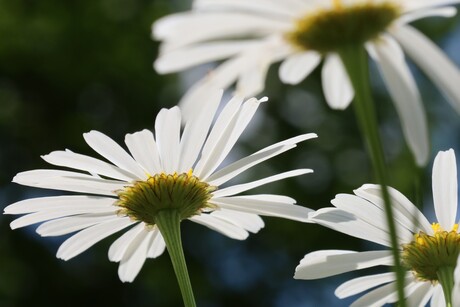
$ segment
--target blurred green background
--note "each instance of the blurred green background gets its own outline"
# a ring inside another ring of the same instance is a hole
[[[96,156],[83,141],[82,134],[93,129],[102,131],[121,144],[125,134],[152,127],[154,119],[160,108],[174,106],[184,92],[183,81],[202,73],[203,69],[193,69],[182,75],[158,76],[151,66],[158,52],[158,43],[150,38],[150,24],[160,17],[190,7],[188,1],[146,0],[41,0],[0,0],[0,207],[26,198],[61,194],[57,192],[18,186],[10,181],[20,171],[48,167],[39,155],[67,148],[77,152]],[[333,294],[334,288],[357,273],[352,273],[316,281],[293,280],[294,269],[305,253],[320,249],[341,249],[364,250],[377,247],[315,225],[265,217],[266,227],[243,242],[232,240],[196,224],[184,222],[182,227],[185,252],[198,306],[343,306],[354,300],[338,300]],[[373,182],[369,162],[360,138],[351,108],[343,112],[332,111],[327,106],[322,95],[318,70],[297,87],[280,84],[275,66],[270,69],[265,94],[269,97],[230,158],[236,159],[277,141],[306,132],[316,132],[320,138],[301,144],[298,148],[272,160],[239,180],[245,181],[296,168],[313,168],[315,173],[261,187],[258,191],[293,196],[300,204],[316,209],[330,205],[329,201],[338,193],[350,193],[362,184]],[[108,247],[116,236],[107,239],[67,263],[54,257],[58,247],[65,237],[41,238],[34,232],[35,226],[13,231],[8,228],[13,216],[0,216],[0,306],[181,306],[181,298],[169,259],[166,254],[155,260],[148,260],[133,284],[122,284],[117,277],[117,264],[107,260]],[[431,192],[431,164],[421,171],[416,168],[404,142],[394,108],[373,66],[373,80],[381,130],[384,140],[392,184],[420,206],[432,207]],[[430,124],[432,148],[431,162],[437,151],[454,147],[460,157],[460,118],[429,81],[413,66],[422,93]],[[434,19],[415,24],[445,50],[456,64],[460,64],[460,18]]]

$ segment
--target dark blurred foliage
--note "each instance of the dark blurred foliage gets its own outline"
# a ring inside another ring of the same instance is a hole
[[[95,155],[83,141],[82,133],[93,129],[102,131],[121,143],[125,134],[153,126],[154,117],[160,108],[174,106],[183,92],[177,75],[158,76],[151,66],[157,54],[158,44],[150,38],[150,25],[157,18],[187,7],[182,1],[152,0],[98,0],[94,1],[58,0],[0,0],[0,203],[2,207],[25,198],[60,194],[55,192],[23,187],[10,183],[13,176],[19,171],[48,167],[39,155],[66,148],[81,153]],[[350,304],[350,300],[340,301],[332,295],[335,287],[355,273],[317,281],[292,280],[294,269],[305,253],[320,249],[343,249],[362,250],[376,247],[315,225],[265,217],[266,227],[243,242],[231,240],[201,226],[186,222],[182,223],[185,252],[198,306],[317,306]],[[253,152],[271,143],[305,132],[317,132],[320,138],[308,142],[260,167],[253,173],[238,179],[244,181],[300,167],[313,168],[315,173],[258,188],[260,192],[278,193],[295,197],[300,204],[316,209],[327,206],[336,193],[350,193],[362,184],[373,181],[368,159],[356,126],[352,108],[342,112],[331,111],[326,105],[321,90],[318,70],[300,85],[293,87],[280,84],[275,66],[270,69],[265,95],[271,100],[264,105],[232,156],[234,158]],[[39,238],[33,227],[12,231],[8,228],[12,216],[0,216],[0,306],[181,306],[181,298],[167,253],[154,260],[148,260],[133,284],[122,284],[117,277],[117,264],[107,261],[107,250],[115,237],[109,238],[72,260],[65,262],[55,258],[55,252],[64,238]],[[401,134],[399,123],[392,105],[374,67],[373,74],[379,118],[391,175],[391,184],[421,206],[431,206],[431,165],[421,171],[415,167]],[[456,148],[459,157],[460,126],[458,117],[429,81],[414,68],[418,83],[422,89],[430,123],[432,139],[432,159],[438,150]],[[416,23],[459,64],[459,17]]]

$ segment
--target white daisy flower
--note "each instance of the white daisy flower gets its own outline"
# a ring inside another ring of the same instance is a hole
[[[118,273],[122,282],[131,282],[136,277],[147,258],[154,258],[162,254],[165,248],[165,242],[155,222],[157,211],[172,209],[178,212],[181,220],[187,219],[203,225],[234,239],[245,240],[249,233],[256,233],[265,225],[259,215],[280,217],[305,222],[312,210],[295,204],[295,200],[287,196],[267,194],[238,195],[246,191],[274,181],[310,173],[311,169],[297,169],[250,182],[221,187],[227,182],[245,171],[262,162],[296,147],[298,143],[317,136],[311,133],[294,137],[267,147],[224,167],[219,167],[251,120],[261,101],[254,98],[245,101],[238,97],[232,98],[218,115],[217,110],[222,95],[222,91],[211,94],[201,107],[195,119],[187,121],[181,133],[181,110],[177,107],[161,110],[155,120],[155,133],[145,130],[126,135],[125,140],[129,153],[109,137],[95,130],[83,135],[87,144],[109,162],[70,151],[55,151],[42,157],[47,163],[79,171],[48,169],[31,170],[17,174],[12,181],[23,185],[79,193],[75,195],[44,197],[24,200],[7,206],[4,210],[4,214],[26,214],[11,222],[12,229],[43,222],[36,230],[42,236],[59,236],[77,232],[59,247],[56,257],[66,260],[73,258],[103,239],[121,230],[127,230],[110,247],[108,254],[109,260],[120,263]]]
[[[460,235],[456,221],[457,207],[457,174],[454,150],[450,150],[437,154],[433,167],[432,182],[435,214],[437,218],[437,223],[430,224],[425,216],[403,195],[395,189],[390,189],[398,240],[401,244],[401,257],[403,267],[407,269],[405,280],[405,294],[408,300],[408,306],[424,306],[431,299],[431,306],[445,306],[443,291],[441,284],[446,277],[453,284],[454,278],[459,283],[460,277],[460,269],[456,265],[460,250]],[[339,194],[331,201],[335,208],[322,208],[312,215],[312,221],[349,235],[389,247],[391,247],[380,186],[367,184],[354,191],[355,195]],[[394,261],[390,250],[379,250],[359,252],[347,250],[322,250],[307,254],[301,261],[295,272],[295,279],[316,279],[377,266],[392,266]],[[345,298],[370,290],[355,301],[351,306],[379,306],[397,301],[395,274],[391,272],[355,278],[340,285],[335,291],[336,297]]]
[[[460,0],[238,0],[195,0],[191,11],[174,14],[163,18],[154,23],[152,30],[154,38],[162,41],[159,58],[155,62],[154,67],[160,73],[177,72],[199,64],[221,60],[225,61],[193,86],[182,99],[180,105],[188,110],[206,93],[209,86],[227,88],[236,82],[236,93],[246,96],[255,95],[264,89],[265,77],[270,65],[280,61],[279,74],[281,81],[287,84],[297,84],[307,77],[323,59],[322,80],[324,96],[332,109],[346,109],[354,96],[354,91],[339,54],[340,50],[351,45],[364,45],[377,65],[393,99],[402,124],[403,133],[419,165],[426,165],[429,153],[427,124],[419,92],[404,57],[404,51],[427,74],[460,114],[460,74],[457,68],[436,45],[408,23],[425,17],[438,16],[449,17],[456,13],[455,7],[446,7],[460,2]]]

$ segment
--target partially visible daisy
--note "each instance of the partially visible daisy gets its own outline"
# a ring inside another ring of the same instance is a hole
[[[73,195],[44,197],[24,200],[7,206],[4,210],[4,214],[26,214],[11,222],[12,229],[40,223],[37,232],[42,236],[58,236],[75,233],[58,248],[57,257],[66,260],[73,258],[103,239],[122,230],[126,231],[110,246],[108,254],[109,260],[120,263],[118,273],[122,282],[131,282],[136,277],[147,258],[154,258],[162,254],[165,248],[164,234],[159,226],[159,216],[167,211],[176,212],[181,222],[186,219],[205,226],[234,239],[245,240],[249,233],[256,233],[265,225],[259,215],[280,217],[300,221],[307,221],[310,209],[296,205],[294,199],[283,195],[263,194],[239,195],[249,190],[278,180],[310,173],[311,169],[297,169],[250,182],[224,186],[230,180],[258,164],[296,147],[298,143],[317,136],[311,133],[294,137],[267,147],[228,165],[221,167],[222,163],[251,120],[262,100],[253,98],[246,101],[236,96],[228,102],[221,112],[216,112],[222,95],[222,91],[211,93],[201,106],[195,117],[188,120],[181,132],[181,110],[177,107],[162,109],[156,117],[154,133],[144,130],[125,136],[127,151],[106,135],[95,130],[83,135],[86,143],[107,161],[68,151],[55,151],[41,158],[53,165],[77,170],[42,169],[23,172],[16,175],[12,181],[20,184],[35,187],[65,191],[77,192]]]
[[[431,306],[445,306],[441,282],[452,288],[455,269],[455,280],[460,281],[460,269],[456,266],[460,251],[460,235],[456,218],[458,204],[457,199],[457,175],[454,151],[452,149],[437,154],[433,167],[432,182],[434,205],[437,221],[431,225],[425,216],[403,195],[395,189],[390,190],[398,239],[400,243],[402,264],[407,270],[405,278],[405,294],[408,300],[408,306],[424,306],[431,299]],[[352,236],[390,247],[389,233],[384,210],[384,202],[381,196],[381,186],[367,184],[354,191],[355,195],[339,194],[331,201],[335,208],[322,208],[312,215],[312,221]],[[345,250],[322,250],[307,254],[301,261],[295,272],[295,279],[316,279],[377,266],[392,266],[394,261],[390,250],[380,250],[360,252]],[[341,299],[370,290],[355,301],[351,306],[379,306],[397,301],[395,274],[391,272],[355,278],[344,283],[336,289],[335,294]]]
[[[236,93],[246,96],[251,96],[263,91],[266,74],[271,64],[282,61],[279,71],[280,80],[287,84],[297,84],[307,77],[323,59],[322,78],[323,89],[326,100],[332,109],[346,109],[354,96],[354,91],[339,54],[340,50],[353,45],[364,45],[377,65],[395,103],[405,137],[419,165],[427,164],[429,153],[427,125],[419,91],[404,58],[404,51],[426,73],[445,95],[460,114],[460,74],[457,68],[442,51],[409,23],[426,17],[437,16],[449,17],[456,13],[456,8],[444,6],[458,4],[460,0],[247,0],[195,0],[191,11],[170,15],[155,22],[153,26],[153,36],[162,41],[159,58],[154,62],[155,69],[160,73],[177,72],[199,64],[221,60],[225,61],[195,84],[182,99],[181,104],[185,109],[193,109],[209,86],[227,88],[236,82]]]

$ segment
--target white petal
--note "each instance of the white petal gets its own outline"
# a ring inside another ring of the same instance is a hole
[[[367,293],[352,303],[349,307],[358,307],[381,306],[387,303],[392,303],[396,302],[398,298],[396,288],[396,282],[392,282],[392,283],[385,285]],[[406,286],[404,288],[406,296],[413,291],[416,287],[417,283],[411,275],[405,279]]]
[[[393,209],[394,219],[402,226],[415,233],[421,230],[430,234],[432,233],[432,229],[431,225],[426,218],[414,204],[401,193],[392,187],[388,187],[389,192]],[[380,185],[369,184],[365,184],[358,189],[354,191],[355,194],[371,202],[371,203],[384,210],[384,202],[381,193],[381,189]]]
[[[354,215],[364,222],[374,226],[376,228],[380,229],[382,233],[389,233],[387,219],[385,211],[369,202],[369,201],[354,195],[346,194],[338,194],[331,202],[335,207],[350,213]],[[413,240],[413,232],[404,227],[399,223],[395,223],[398,242],[409,242]]]
[[[443,292],[442,287],[440,284],[437,284],[434,288],[433,295],[431,299],[430,304],[433,307],[442,306],[446,306]]]
[[[74,153],[70,151],[55,151],[47,155],[41,156],[47,162],[54,165],[72,168],[98,174],[112,178],[125,181],[131,181],[136,178],[135,176],[130,173],[123,170],[113,165],[97,159],[87,156]]]
[[[420,95],[415,82],[405,61],[398,56],[401,52],[399,45],[389,36],[382,36],[374,46],[377,57],[377,62],[381,73],[395,104],[396,109],[400,118],[403,132],[406,140],[419,166],[424,166],[428,161],[429,156],[428,129],[425,114]]]
[[[91,132],[83,134],[85,140],[89,146],[102,156],[125,171],[129,172],[135,176],[140,179],[146,178],[145,173],[139,165],[134,160],[123,148],[110,138],[104,134],[100,132],[92,130]]]
[[[322,82],[324,95],[329,106],[333,109],[342,110],[348,107],[354,96],[354,91],[352,85],[345,68],[339,56],[335,54],[329,54],[325,59],[322,70]]]
[[[342,284],[335,290],[335,294],[338,298],[342,299],[347,297],[352,296],[380,285],[390,282],[394,281],[396,278],[395,274],[391,272],[392,273],[387,273],[371,275],[352,279]]]
[[[203,215],[198,215],[190,217],[189,220],[205,226],[222,234],[234,239],[240,240],[244,240],[248,237],[249,233],[244,229],[234,224],[221,219],[216,218],[208,214],[201,214]]]
[[[206,180],[225,158],[233,147],[236,142],[249,123],[256,111],[260,103],[260,101],[254,98],[252,98],[243,103],[243,104],[237,113],[228,124],[222,134],[222,138],[216,143],[214,148],[212,148],[212,152],[207,153],[207,160],[200,159],[196,170],[202,179]],[[208,142],[206,142],[203,152],[204,155]]]
[[[253,53],[252,61],[254,66],[248,67],[241,73],[236,83],[235,93],[244,97],[250,97],[258,94],[264,90],[265,86],[265,81],[268,70],[273,61],[271,54],[264,54],[264,57],[262,59],[260,54]]]
[[[222,98],[223,92],[222,90],[218,90],[214,91],[210,91],[200,107],[196,114],[197,116],[188,120],[185,125],[180,144],[180,151],[179,172],[185,172],[189,170],[194,166],[206,138],[218,107]]]
[[[388,235],[388,231],[376,227],[372,224],[370,224],[360,219],[356,216],[348,212],[335,208],[323,208],[310,215],[310,219],[314,222],[329,228],[351,236],[377,243],[386,246],[392,246]]]
[[[161,74],[181,71],[197,65],[224,59],[232,56],[238,53],[253,47],[259,44],[258,41],[246,40],[239,40],[237,41],[227,41],[209,42],[185,47],[160,54],[154,65],[156,71]]]
[[[438,153],[433,164],[432,181],[433,197],[436,216],[439,223],[446,231],[450,231],[455,223],[458,203],[457,197],[458,193],[457,184],[457,171],[455,155],[454,151],[451,148],[450,150]]]
[[[321,59],[321,55],[313,51],[308,52],[296,53],[290,56],[285,60],[281,63],[279,70],[279,78],[283,83],[295,85],[299,83],[309,75],[318,65]]]
[[[277,1],[267,0],[248,1],[246,0],[195,0],[192,7],[196,10],[230,10],[245,11],[259,15],[266,15],[281,18],[294,17],[298,14],[298,10],[308,8],[308,4],[304,1],[292,0],[286,0],[281,3]]]
[[[200,160],[198,161],[194,171],[197,176],[202,177],[203,170],[205,170],[213,156],[214,152],[218,151],[218,147],[223,147],[224,140],[229,138],[234,125],[242,103],[243,103],[243,98],[238,96],[234,96],[229,102],[227,102],[223,109],[220,113],[203,147]]]
[[[158,39],[162,39],[168,43],[162,46],[162,51],[166,52],[188,45],[199,42],[209,41],[213,39],[222,39],[232,37],[247,37],[249,34],[253,36],[259,34],[270,34],[282,31],[287,30],[291,27],[291,20],[275,20],[272,18],[268,18],[247,14],[232,12],[216,12],[205,14],[195,14],[192,12],[174,14],[157,20],[153,26],[153,35]]]
[[[156,226],[153,230],[151,230],[154,234],[154,236],[151,242],[147,255],[148,258],[155,258],[161,255],[165,251],[166,245],[164,240],[160,232]]]
[[[406,11],[411,11],[427,9],[434,8],[438,6],[449,5],[453,5],[460,2],[459,0],[407,0],[404,6],[406,7]]]
[[[56,170],[33,170],[19,173],[13,178],[13,182],[29,186],[51,189],[77,192],[112,196],[116,195],[115,191],[122,189],[126,186],[126,183],[112,180],[100,179],[100,178],[80,173]]]
[[[215,197],[221,197],[235,195],[243,192],[272,182],[281,180],[287,178],[294,177],[313,172],[311,169],[299,169],[297,170],[289,171],[251,182],[232,186],[218,190],[213,193]]]
[[[52,220],[44,223],[39,226],[36,230],[37,233],[44,237],[49,236],[58,236],[67,234],[81,230],[91,226],[119,219],[119,217],[112,214],[88,214],[84,215],[80,215]]]
[[[402,16],[395,21],[397,25],[410,23],[417,20],[428,17],[452,17],[456,15],[457,10],[453,7],[440,7],[442,8],[437,8],[423,9],[412,11],[402,15]]]
[[[456,111],[460,114],[460,85],[460,72],[454,63],[433,43],[416,29],[407,25],[398,28],[391,33],[399,42],[414,61],[426,74],[447,98]]]
[[[92,196],[80,195],[77,196],[73,195],[71,196],[61,196],[43,197],[28,199],[11,204],[4,209],[4,214],[22,214],[36,212],[44,210],[58,210],[68,208],[75,208],[77,209],[81,206],[94,206],[94,209],[111,207],[116,199],[112,198]]]
[[[390,251],[378,251],[358,252],[342,250],[322,250],[307,254],[296,268],[294,278],[297,279],[318,279],[356,270],[382,265],[391,265],[393,262],[392,256]]]
[[[157,145],[154,139],[152,132],[148,130],[144,130],[131,134],[127,134],[125,137],[125,142],[130,152],[134,158],[144,169],[144,171],[152,175],[157,173],[161,173],[162,170]]]
[[[264,223],[262,219],[258,215],[254,214],[236,211],[232,210],[220,209],[221,210],[213,211],[210,215],[229,222],[243,228],[248,231],[253,233],[257,233],[260,229],[264,227]]]
[[[116,211],[118,210],[115,206],[105,207],[100,206],[95,208],[93,205],[81,205],[80,208],[61,208],[57,210],[51,210],[41,211],[29,214],[16,219],[10,224],[11,229],[14,229],[38,223],[45,221],[63,217],[87,213],[91,214],[104,213],[111,213],[116,216]]]
[[[187,120],[194,117],[197,110],[197,104],[200,105],[200,102],[205,100],[209,97],[209,92],[227,88],[236,81],[241,72],[245,70],[250,64],[248,59],[244,54],[239,55],[226,61],[210,72],[202,79],[196,83],[184,94],[179,103],[182,113],[183,118]]]
[[[162,109],[158,114],[155,121],[155,133],[157,145],[163,169],[164,172],[170,174],[177,170],[179,161],[180,146],[179,148],[180,141],[181,111],[177,106],[170,109]]]
[[[409,307],[422,307],[426,306],[431,297],[433,293],[433,289],[434,289],[431,283],[429,282],[419,282],[416,289],[414,291],[409,297],[407,297],[406,305]]]
[[[264,199],[257,195],[251,195],[249,196],[228,197],[218,198],[213,198],[210,202],[223,208],[238,211],[257,214],[265,216],[274,216],[304,222],[310,222],[309,215],[313,210],[308,208],[287,203],[283,201],[280,201],[274,197],[272,201],[270,198]]]
[[[153,237],[153,233],[149,231],[145,229],[135,237],[131,242],[129,246],[119,264],[118,273],[119,277],[122,282],[132,282],[140,271],[146,259],[149,246]]]
[[[120,218],[102,223],[83,230],[74,235],[65,241],[59,248],[56,256],[61,259],[68,260],[74,257],[83,252],[92,246],[96,243],[113,234],[125,228],[133,223],[130,219],[126,217],[127,218]]]
[[[295,147],[297,143],[313,138],[317,137],[317,135],[313,133],[309,133],[285,140],[269,146],[249,156],[243,158],[215,172],[207,178],[208,183],[212,185],[219,186],[246,170],[270,158],[280,154]]]
[[[111,244],[108,253],[108,257],[110,261],[117,262],[121,261],[126,251],[129,247],[131,243],[140,233],[145,231],[145,223],[139,223],[127,231]]]
[[[453,300],[453,307],[460,307],[460,254],[459,257],[457,259],[456,267],[454,271],[454,284],[452,302]]]

